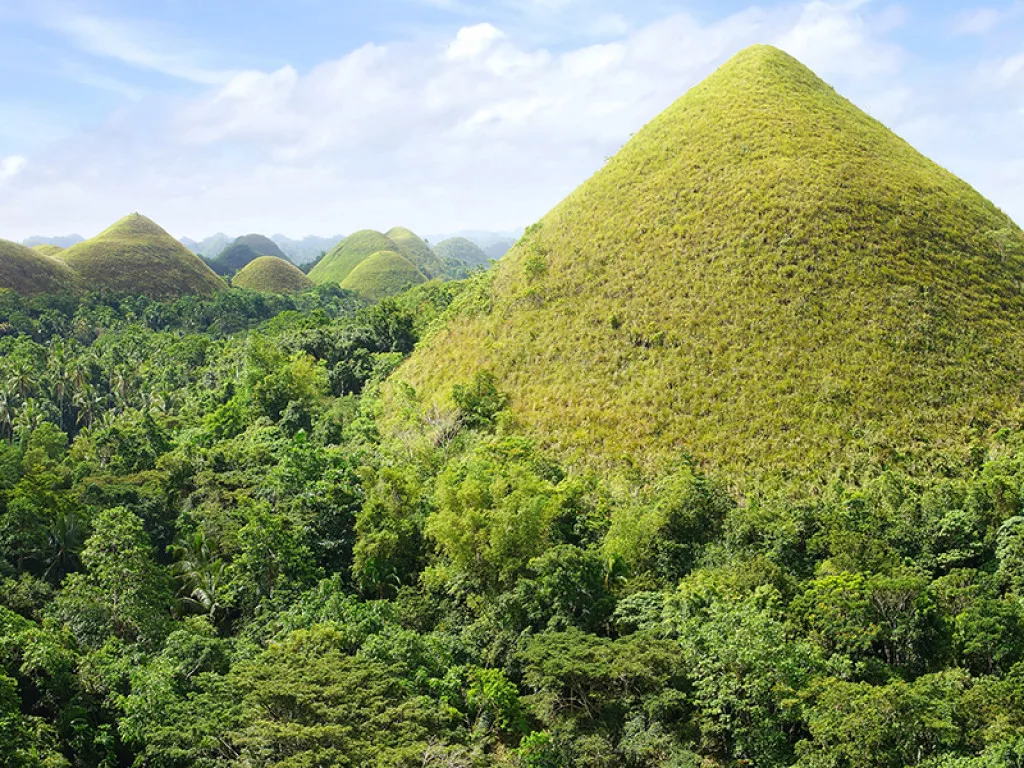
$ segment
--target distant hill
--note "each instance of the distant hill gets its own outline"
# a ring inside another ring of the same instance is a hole
[[[31,248],[42,245],[54,245],[64,249],[71,247],[83,241],[83,237],[77,234],[53,237],[43,237],[37,236],[31,237],[23,241],[24,245]]]
[[[588,465],[603,465],[687,455],[736,479],[785,471],[819,478],[868,456],[885,467],[938,448],[967,451],[970,435],[997,429],[1019,407],[1024,364],[1024,232],[989,201],[847,101],[793,58],[768,46],[745,50],[646,126],[604,167],[533,227],[455,310],[445,329],[421,345],[393,378],[415,387],[425,404],[450,402],[451,386],[486,370],[510,397],[513,416],[542,446]]]
[[[10,289],[22,295],[32,295],[50,293],[69,293],[77,290],[78,278],[66,264],[33,248],[5,240],[0,240],[0,289]]]
[[[433,247],[434,252],[443,262],[450,259],[472,267],[489,264],[489,257],[481,248],[471,241],[462,237],[456,237],[442,241]]]
[[[231,276],[251,262],[263,256],[272,256],[287,260],[286,256],[274,242],[265,236],[256,234],[250,234],[238,238],[229,245],[214,259],[207,260],[207,264],[220,276]]]
[[[60,254],[60,258],[82,278],[84,287],[90,290],[106,289],[120,294],[143,295],[158,299],[174,298],[191,294],[207,295],[224,288],[225,284],[199,258],[152,221],[138,213],[126,217],[99,235],[83,242]]]
[[[464,230],[462,231],[430,236],[429,243],[440,243],[446,240],[460,238],[466,239],[476,245],[486,254],[488,260],[499,260],[510,250],[522,235],[522,230],[515,231],[497,232],[481,230]]]
[[[217,233],[198,242],[190,238],[184,237],[179,241],[193,252],[207,259],[214,259],[235,240],[232,237],[223,233]]]
[[[371,230],[362,230],[347,237],[308,273],[310,278],[315,284],[341,283],[358,264],[373,254],[383,251],[401,253],[400,247],[384,234]]]
[[[247,264],[231,280],[232,286],[260,292],[283,294],[298,293],[314,288],[314,283],[291,262],[272,256],[262,256]]]
[[[399,252],[417,267],[427,278],[440,278],[444,276],[444,266],[441,261],[424,240],[413,232],[403,227],[395,227],[387,232],[386,236],[399,247]]]
[[[304,265],[315,261],[323,254],[330,253],[343,239],[342,234],[329,237],[307,236],[300,240],[295,240],[279,234],[275,234],[271,238],[287,256],[289,260],[298,265]]]
[[[427,278],[418,268],[402,255],[391,251],[381,251],[370,256],[359,263],[341,283],[341,287],[355,292],[367,300],[375,301],[395,295],[415,285],[426,282]]]
[[[52,244],[42,244],[31,247],[34,250],[48,256],[56,256],[66,249]]]
[[[517,241],[517,238],[503,238],[497,239],[490,243],[482,246],[483,251],[485,252],[489,260],[500,260],[510,251]]]

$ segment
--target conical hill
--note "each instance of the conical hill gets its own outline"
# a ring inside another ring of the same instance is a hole
[[[78,283],[76,275],[61,261],[39,250],[5,240],[0,240],[0,289],[10,289],[22,295],[31,295],[51,293],[70,293],[77,291]]]
[[[373,230],[361,230],[346,237],[309,272],[310,279],[316,284],[341,283],[357,265],[373,254],[385,251],[401,254],[400,247],[384,234]]]
[[[767,46],[743,51],[645,127],[616,157],[538,223],[454,311],[447,326],[419,349],[395,377],[412,383],[426,402],[446,400],[452,385],[487,370],[509,395],[517,421],[547,447],[592,462],[640,461],[683,452],[735,476],[785,470],[822,473],[865,449],[889,458],[906,449],[959,444],[966,428],[985,430],[1020,402],[1024,372],[1024,234],[990,202],[847,101],[792,57]]]
[[[441,260],[430,247],[427,242],[410,230],[403,227],[395,227],[387,232],[386,236],[398,246],[401,254],[429,278],[438,278],[443,276],[445,269]]]
[[[87,290],[105,289],[121,294],[142,295],[157,299],[169,299],[191,294],[208,295],[225,287],[224,282],[194,254],[148,218],[139,214],[131,214],[100,234],[61,253],[59,257],[81,277]]]
[[[275,256],[262,256],[244,266],[231,280],[232,286],[260,292],[283,294],[300,293],[314,287],[313,281],[293,264]]]
[[[414,264],[400,254],[389,251],[383,251],[372,255],[357,265],[341,283],[341,287],[355,292],[365,299],[375,301],[395,295],[415,285],[426,282],[426,278]]]

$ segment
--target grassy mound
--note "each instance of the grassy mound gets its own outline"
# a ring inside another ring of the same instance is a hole
[[[398,246],[399,252],[429,278],[438,278],[444,276],[445,269],[443,263],[424,240],[408,229],[401,227],[395,227],[387,232],[386,236]]]
[[[63,252],[65,249],[59,246],[52,244],[41,244],[32,247],[32,250],[47,256],[55,256]]]
[[[453,237],[436,244],[433,249],[438,258],[445,262],[449,260],[460,262],[471,267],[479,266],[488,264],[490,260],[488,256],[481,248],[471,241],[462,237]]]
[[[736,477],[791,467],[799,473],[826,472],[857,454],[898,461],[906,448],[962,446],[966,430],[993,429],[1020,400],[1024,366],[1024,233],[990,202],[848,102],[793,58],[768,46],[743,51],[645,127],[621,152],[534,227],[479,285],[467,293],[445,329],[421,347],[395,377],[412,383],[427,402],[448,399],[451,385],[488,370],[511,396],[514,414],[545,446],[593,463],[652,459],[683,451]]]
[[[398,246],[384,234],[371,230],[363,230],[346,237],[309,272],[309,277],[315,284],[340,283],[364,260],[375,253],[386,251],[397,253],[401,252]]]
[[[191,294],[208,295],[226,286],[205,263],[152,221],[138,213],[126,217],[99,235],[75,246],[60,254],[61,259],[83,278],[84,287],[91,290],[106,289],[120,294],[143,295],[157,299],[169,299]]]
[[[372,255],[360,263],[341,283],[341,287],[355,292],[364,298],[373,301],[396,295],[415,285],[426,282],[426,278],[418,268],[402,255],[389,251],[382,251]]]
[[[48,293],[67,293],[77,290],[77,277],[63,262],[39,250],[5,240],[0,240],[0,289],[10,289],[22,295],[32,295]]]
[[[233,286],[255,291],[280,294],[299,293],[314,287],[314,283],[292,263],[274,256],[262,256],[249,263],[234,276],[231,282]]]
[[[207,262],[214,272],[222,276],[231,276],[252,262],[263,256],[273,256],[277,258],[287,260],[287,258],[276,243],[263,235],[252,234],[238,238],[229,245],[214,259]]]

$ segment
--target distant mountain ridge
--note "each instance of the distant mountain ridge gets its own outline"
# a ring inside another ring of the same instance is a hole
[[[49,237],[37,236],[29,237],[21,243],[28,247],[33,248],[42,245],[53,245],[63,249],[67,249],[84,241],[85,238],[77,234]]]

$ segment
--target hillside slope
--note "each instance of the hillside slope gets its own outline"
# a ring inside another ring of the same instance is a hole
[[[60,258],[82,278],[86,290],[105,289],[119,294],[142,295],[157,299],[177,298],[183,295],[208,295],[224,288],[224,284],[205,263],[147,217],[135,213],[124,218],[100,234],[61,253]]]
[[[32,249],[44,255],[53,257],[66,250],[60,246],[52,244],[40,244],[32,247]]]
[[[796,60],[774,48],[759,46],[742,52],[641,130],[618,155],[536,225],[462,303],[444,330],[422,346],[395,376],[414,385],[427,401],[446,400],[452,385],[486,369],[511,396],[514,415],[544,445],[593,464],[652,459],[684,451],[735,476],[781,470],[822,473],[864,451],[884,462],[899,458],[905,449],[963,444],[964,429],[983,430],[1019,404],[1024,373],[1024,234],[990,202],[848,102]]]
[[[384,251],[401,253],[400,247],[382,233],[371,230],[361,230],[347,237],[320,261],[309,273],[310,279],[316,284],[341,283],[358,264],[373,254]]]
[[[314,287],[314,283],[291,262],[272,256],[262,256],[246,265],[231,279],[232,286],[255,291],[280,294],[299,293]]]
[[[426,278],[418,268],[402,255],[389,251],[383,251],[372,255],[358,264],[341,283],[341,287],[355,292],[364,298],[373,301],[396,295],[413,286],[425,282]]]
[[[0,240],[0,289],[10,289],[22,295],[32,295],[48,293],[67,293],[77,290],[77,277],[63,262],[39,250],[5,240]]]

